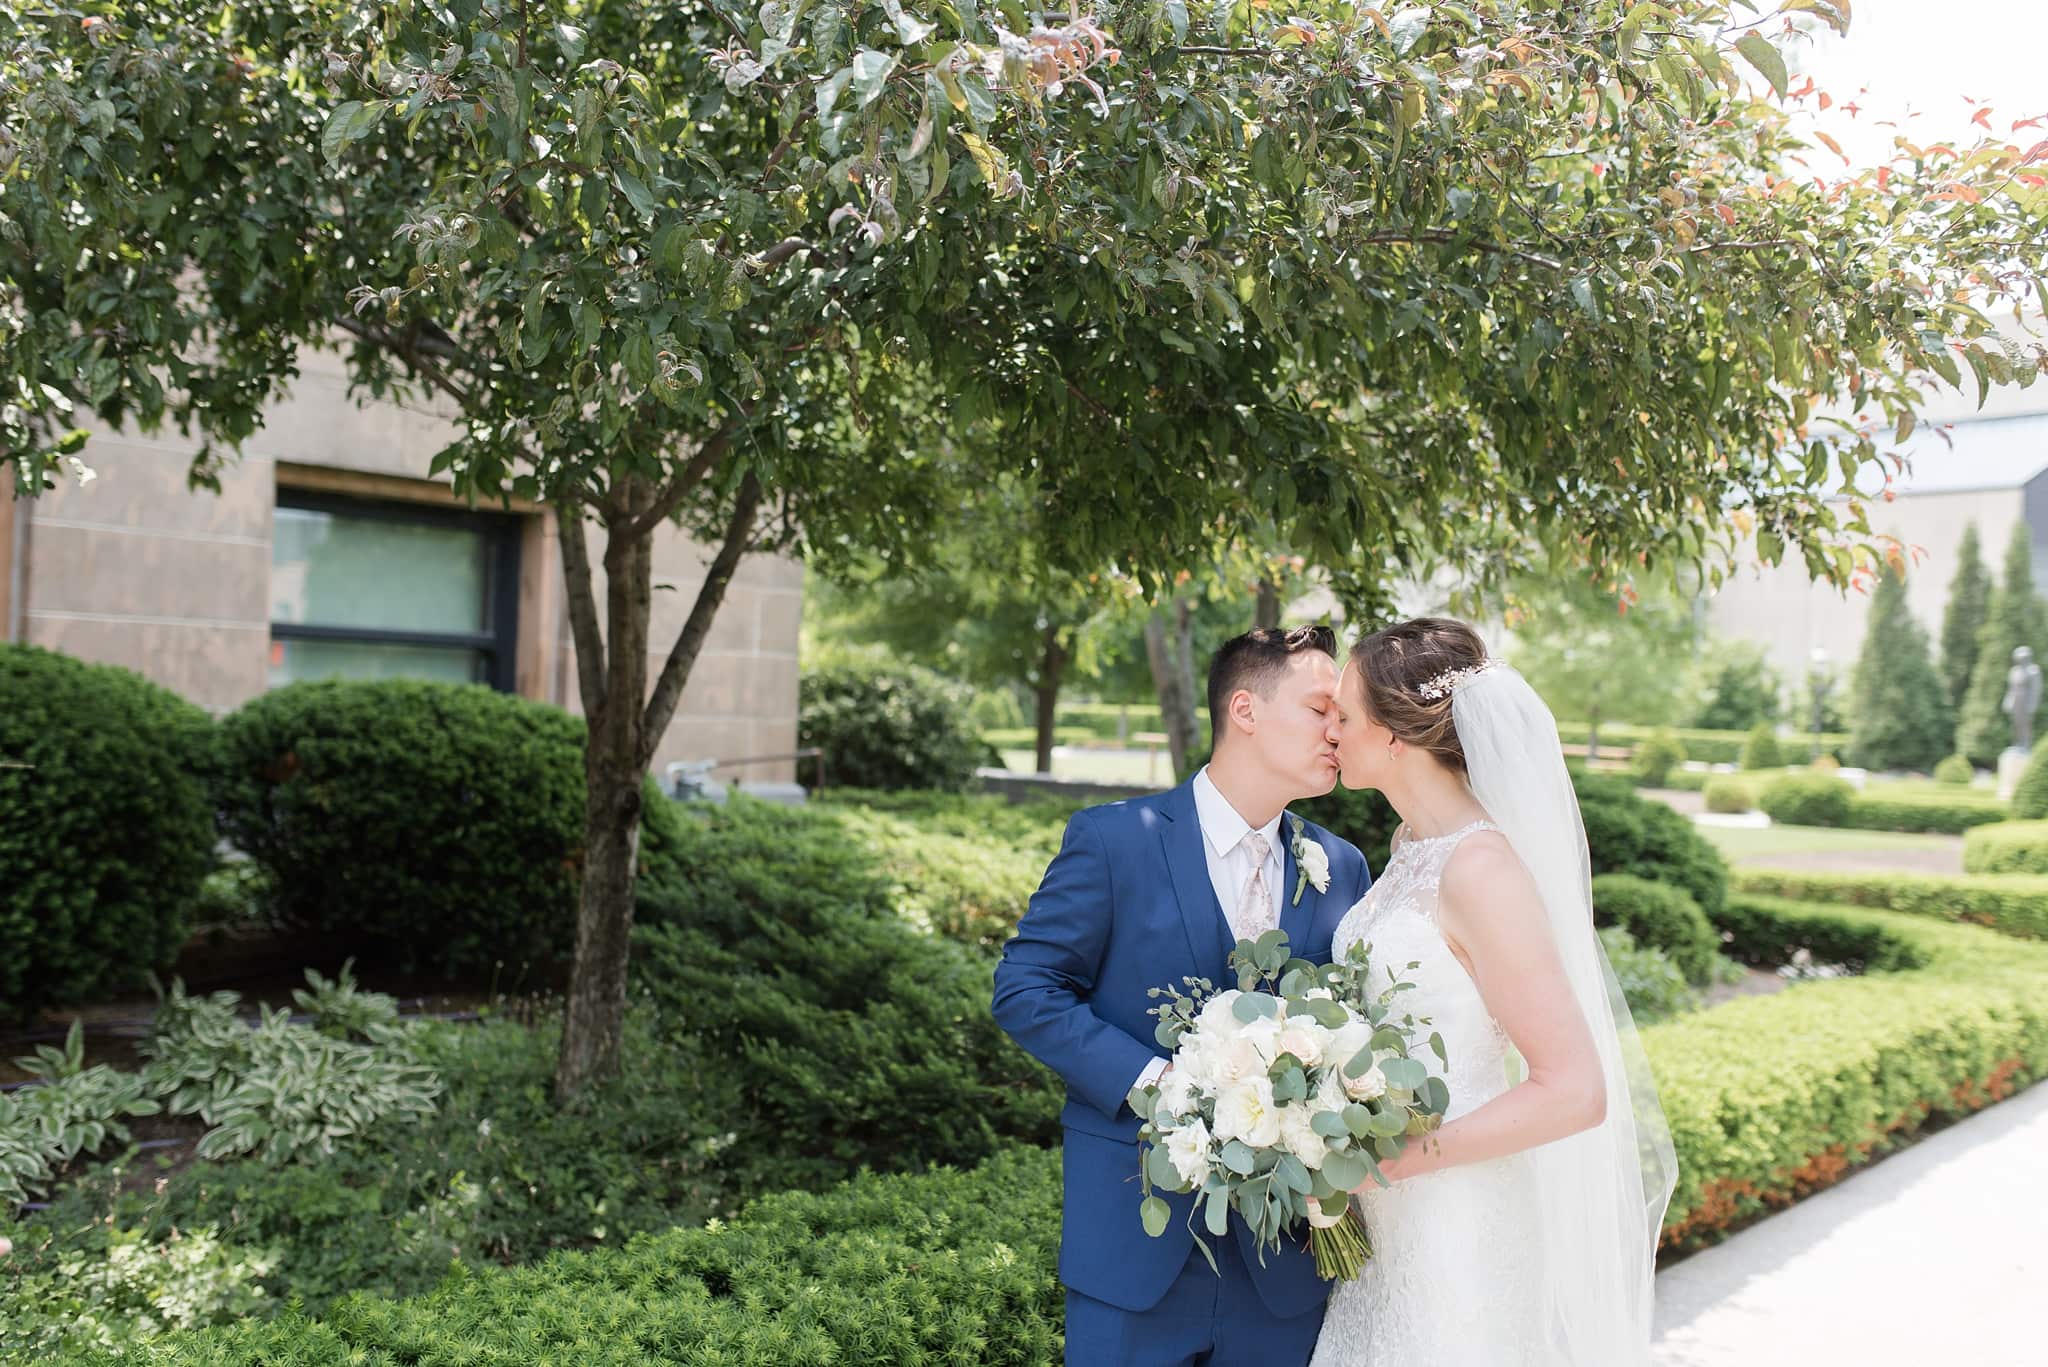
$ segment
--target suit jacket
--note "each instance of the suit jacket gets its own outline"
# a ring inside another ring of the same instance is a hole
[[[1227,960],[1235,941],[1210,881],[1192,787],[1184,784],[1166,793],[1076,812],[994,975],[994,1018],[1019,1044],[1065,1079],[1068,1099],[1062,1113],[1065,1192],[1059,1273],[1065,1286],[1122,1309],[1143,1312],[1161,1300],[1191,1254],[1193,1196],[1164,1195],[1173,1210],[1163,1237],[1146,1236],[1139,1219],[1139,1120],[1124,1100],[1147,1062],[1168,1052],[1155,1041],[1152,987],[1181,986],[1182,977],[1205,977],[1221,988],[1236,986]],[[1281,925],[1295,956],[1327,963],[1337,922],[1371,884],[1365,859],[1353,845],[1308,822],[1302,832],[1328,854],[1331,882],[1324,893],[1307,884],[1298,903],[1292,897],[1298,877],[1290,818],[1283,821],[1284,869]],[[1232,1214],[1233,1233],[1261,1299],[1272,1313],[1286,1318],[1313,1310],[1329,1293],[1305,1248],[1285,1247],[1260,1258],[1242,1221]]]

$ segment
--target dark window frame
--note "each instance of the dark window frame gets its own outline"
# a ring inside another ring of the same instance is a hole
[[[481,632],[461,633],[269,622],[271,638],[468,649],[484,655],[484,681],[500,691],[515,691],[521,531],[518,516],[363,497],[303,491],[281,486],[276,493],[275,508],[365,520],[453,528],[481,533],[486,547],[484,592],[487,629]]]

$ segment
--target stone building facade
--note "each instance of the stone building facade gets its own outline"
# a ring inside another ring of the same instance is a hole
[[[581,711],[554,520],[534,505],[470,508],[423,474],[450,432],[443,418],[395,404],[352,400],[338,355],[306,353],[301,376],[223,475],[220,494],[188,489],[186,479],[195,443],[174,433],[96,432],[82,455],[96,477],[23,501],[0,496],[0,636],[134,669],[218,714],[282,682],[308,677],[401,675],[474,680]],[[670,760],[786,755],[795,749],[802,564],[782,556],[753,556],[742,562],[654,762],[657,775]],[[657,534],[651,676],[656,674],[700,587],[711,553],[676,528]],[[720,770],[726,780],[788,780],[795,766],[786,759]]]

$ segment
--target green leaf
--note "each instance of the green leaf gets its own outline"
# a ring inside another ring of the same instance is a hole
[[[1321,1170],[1322,1174],[1336,1189],[1347,1192],[1356,1188],[1367,1179],[1368,1169],[1366,1161],[1347,1152],[1333,1151],[1325,1157]]]
[[[1148,1147],[1145,1159],[1146,1171],[1154,1185],[1169,1190],[1179,1190],[1184,1185],[1183,1180],[1173,1164],[1169,1153],[1164,1145],[1155,1144]]]
[[[322,133],[321,146],[323,158],[331,164],[348,145],[366,135],[382,118],[389,104],[384,101],[369,102],[349,101],[336,107],[327,120]]]
[[[857,100],[857,107],[864,108],[880,95],[889,75],[897,64],[897,55],[863,47],[856,53],[851,67],[852,77],[852,88]]]
[[[1204,1215],[1206,1227],[1211,1235],[1221,1237],[1228,1231],[1228,1199],[1226,1194],[1221,1190],[1210,1192],[1204,1204]]]
[[[1159,1196],[1151,1196],[1142,1200],[1140,1212],[1142,1224],[1148,1236],[1156,1238],[1163,1235],[1170,1217],[1170,1206]]]
[[[1744,35],[1735,45],[1736,49],[1765,77],[1780,98],[1785,97],[1788,81],[1787,70],[1783,56],[1773,44],[1759,33],[1752,31]]]
[[[1427,1071],[1419,1061],[1405,1057],[1384,1059],[1379,1066],[1390,1087],[1413,1092],[1421,1088],[1427,1076]]]
[[[1589,321],[1597,324],[1603,321],[1591,278],[1579,275],[1570,282],[1569,291],[1574,302]]]
[[[627,171],[615,169],[613,173],[614,184],[625,196],[644,221],[651,221],[657,212],[656,201],[646,185],[638,178]]]
[[[1231,1171],[1247,1177],[1257,1169],[1257,1156],[1251,1148],[1239,1140],[1230,1140],[1220,1152],[1220,1159],[1223,1165]]]
[[[1262,992],[1248,991],[1240,994],[1232,1003],[1232,1013],[1239,1022],[1249,1024],[1257,1020],[1271,1018],[1277,1014],[1278,1004],[1276,999]]]

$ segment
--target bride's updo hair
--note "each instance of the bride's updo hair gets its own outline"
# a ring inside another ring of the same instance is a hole
[[[1426,617],[1409,620],[1362,637],[1351,651],[1351,662],[1358,671],[1369,715],[1407,745],[1422,749],[1463,775],[1466,762],[1453,717],[1453,694],[1448,688],[1435,698],[1422,696],[1424,686],[1441,675],[1481,665],[1488,657],[1483,641],[1469,625],[1452,619]]]

